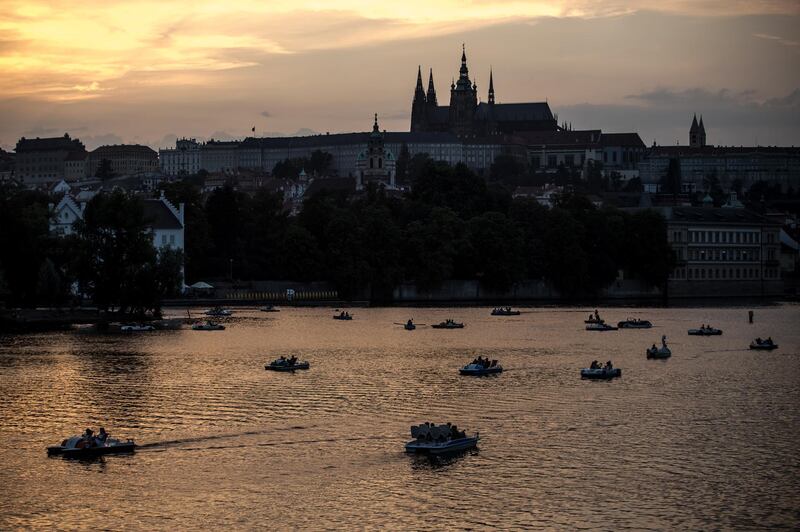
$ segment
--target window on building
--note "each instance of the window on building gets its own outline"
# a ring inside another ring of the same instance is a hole
[[[574,167],[574,155],[570,154],[569,155],[565,155],[565,165],[569,167]]]
[[[548,168],[555,168],[557,165],[557,160],[556,156],[552,155],[551,154],[548,158],[547,162]]]
[[[167,242],[167,235],[163,234],[161,236],[161,242],[162,246],[165,246]]]

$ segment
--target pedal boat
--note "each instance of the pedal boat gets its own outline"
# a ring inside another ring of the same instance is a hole
[[[497,364],[489,367],[482,366],[484,365],[471,363],[459,369],[459,373],[462,375],[471,376],[481,376],[502,373],[503,369],[501,365]]]
[[[90,446],[86,445],[86,441],[80,436],[73,436],[62,441],[61,445],[47,447],[47,455],[61,455],[67,457],[84,458],[110,454],[133,453],[136,447],[133,440],[122,441],[110,438],[103,444]]]
[[[588,368],[584,368],[580,371],[582,379],[603,380],[609,380],[617,377],[621,377],[621,368],[614,368],[610,370],[603,368],[594,369]]]

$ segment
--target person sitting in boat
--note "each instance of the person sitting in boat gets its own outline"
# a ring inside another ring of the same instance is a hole
[[[95,440],[93,431],[89,428],[87,428],[82,435],[81,440],[82,438],[82,447],[93,447],[97,445]]]
[[[768,337],[765,341],[765,343],[771,345],[773,344],[773,339],[772,341],[771,337]]]
[[[591,362],[590,369],[599,369],[599,364],[597,360],[595,360]]]
[[[98,435],[96,438],[98,442],[102,445],[106,442],[108,438],[108,434],[104,428],[105,427],[100,427]]]
[[[762,339],[759,337],[758,336],[755,340],[756,343],[760,345],[763,343]]]
[[[608,370],[609,371],[613,369],[613,366],[611,361],[609,359],[606,364],[604,369]]]
[[[413,322],[412,319],[409,319],[407,322],[407,326],[409,327],[413,326]]]

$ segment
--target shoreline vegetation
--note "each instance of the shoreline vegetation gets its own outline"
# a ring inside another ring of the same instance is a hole
[[[559,197],[551,210],[530,199],[513,198],[509,189],[500,182],[483,179],[463,165],[452,166],[415,155],[406,174],[411,190],[400,194],[372,186],[357,194],[324,190],[307,198],[297,216],[289,216],[281,194],[261,188],[250,196],[227,185],[205,194],[187,179],[162,186],[168,200],[186,205],[185,247],[184,251],[155,251],[140,197],[119,191],[98,194],[86,204],[83,220],[75,223],[72,235],[51,235],[48,204],[55,199],[45,193],[7,185],[0,186],[0,223],[4,228],[0,244],[6,252],[0,260],[0,301],[10,308],[77,306],[89,302],[103,311],[135,315],[158,314],[163,301],[177,298],[185,280],[246,285],[266,278],[298,283],[322,282],[334,288],[337,300],[367,300],[373,304],[393,304],[397,287],[411,287],[419,294],[429,293],[456,278],[477,284],[481,293],[496,301],[539,299],[538,291],[505,298],[527,279],[535,280],[564,302],[598,299],[620,276],[661,293],[675,261],[667,239],[665,219],[653,210],[630,213],[616,209],[595,207],[583,194],[568,192]]]

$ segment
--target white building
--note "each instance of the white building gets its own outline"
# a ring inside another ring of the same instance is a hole
[[[143,200],[144,212],[146,218],[149,222],[153,240],[153,244],[156,249],[173,249],[184,250],[184,230],[185,226],[184,213],[184,204],[180,203],[178,208],[165,198],[163,192],[160,198]],[[74,233],[74,223],[78,220],[82,220],[86,206],[86,201],[80,202],[69,193],[66,193],[57,204],[50,204],[51,216],[50,231],[55,234],[66,236]]]
[[[196,174],[201,168],[201,155],[199,143],[194,139],[182,138],[176,141],[176,148],[164,149],[159,150],[159,157],[161,169],[163,173],[171,176]]]

